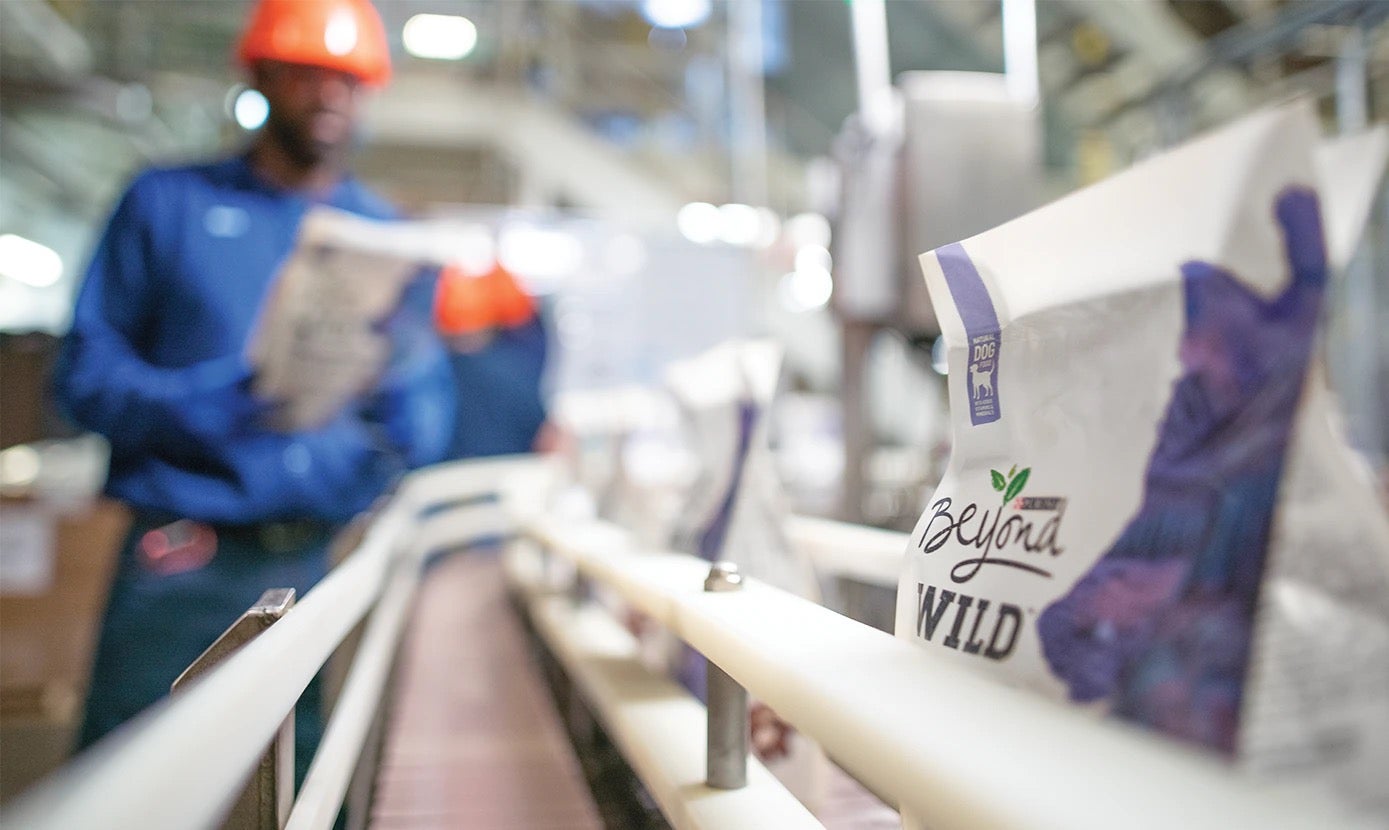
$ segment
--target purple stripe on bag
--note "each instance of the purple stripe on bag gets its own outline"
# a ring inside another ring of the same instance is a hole
[[[935,254],[966,332],[968,371],[965,381],[972,425],[992,423],[1000,418],[997,382],[1000,345],[1000,327],[992,300],[977,270],[960,244],[955,242],[937,249]]]

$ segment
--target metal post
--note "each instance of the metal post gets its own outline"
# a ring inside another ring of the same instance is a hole
[[[294,798],[294,712],[292,708],[244,790],[233,805],[222,825],[226,830],[281,830],[287,821]],[[172,686],[174,692],[209,671],[284,616],[295,601],[295,591],[291,588],[269,589],[175,680]]]
[[[863,523],[865,516],[863,507],[869,484],[866,475],[868,459],[873,447],[873,438],[867,410],[868,404],[868,360],[873,340],[881,328],[877,323],[859,320],[844,319],[842,323],[841,356],[841,398],[844,444],[844,464],[842,479],[840,518],[846,522]]]
[[[1341,337],[1331,341],[1332,373],[1339,371],[1337,386],[1346,410],[1352,442],[1378,465],[1386,459],[1386,435],[1381,394],[1383,354],[1377,347],[1381,301],[1376,295],[1382,288],[1377,285],[1376,259],[1385,257],[1385,246],[1374,244],[1377,216],[1368,217],[1368,231],[1341,276],[1343,288],[1338,294],[1328,294],[1340,304],[1332,313],[1341,320]],[[1336,61],[1335,100],[1338,129],[1343,136],[1365,130],[1369,121],[1369,36],[1361,26],[1352,26],[1345,32]]]
[[[885,108],[889,105],[892,85],[885,0],[856,0],[850,4],[851,27],[858,109],[865,124],[877,135],[885,125],[885,120],[891,113]]]
[[[1335,93],[1336,110],[1339,132],[1343,134],[1363,130],[1368,125],[1368,61],[1369,57],[1368,38],[1364,30],[1356,25],[1348,29],[1342,40],[1336,60]]]
[[[706,681],[708,722],[707,739],[706,784],[711,787],[721,789],[739,789],[747,785],[748,727],[748,697],[745,689],[710,661],[707,666]],[[705,592],[725,592],[741,590],[742,578],[735,564],[727,562],[715,562],[704,582]]]
[[[767,147],[763,40],[761,9],[761,0],[731,0],[728,5],[729,112],[730,116],[731,186],[730,191],[734,200],[757,206],[768,204]]]
[[[1004,57],[1006,86],[1013,99],[1034,107],[1039,102],[1040,90],[1038,61],[1037,20],[1035,0],[1002,0],[1001,14],[1003,23]]]

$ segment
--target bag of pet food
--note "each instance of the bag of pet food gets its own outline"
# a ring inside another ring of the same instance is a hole
[[[1305,102],[1254,115],[997,228],[921,256],[921,263],[948,349],[954,456],[912,534],[898,592],[897,635],[1001,679],[1218,753],[1255,771],[1325,779],[1355,812],[1389,811],[1389,522],[1375,484],[1341,437],[1318,355],[1318,323],[1335,269],[1326,245],[1329,226],[1351,246],[1369,196],[1330,193],[1322,180],[1329,158],[1379,175],[1375,159],[1318,151],[1317,119]]]
[[[691,359],[672,364],[666,372],[667,387],[675,400],[691,452],[698,460],[698,470],[675,525],[671,547],[711,561],[726,560],[738,564],[744,573],[801,596],[818,600],[819,590],[810,561],[793,550],[783,531],[788,510],[768,441],[771,402],[777,389],[782,357],[781,347],[770,341],[732,341]]]

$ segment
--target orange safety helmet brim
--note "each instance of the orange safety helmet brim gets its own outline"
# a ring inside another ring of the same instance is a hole
[[[513,275],[499,265],[491,271],[489,275],[493,306],[496,320],[503,327],[514,328],[525,324],[536,316],[535,300],[524,291]]]
[[[383,86],[391,76],[389,48],[382,20],[370,0],[259,0],[239,43],[237,52],[240,62],[248,68],[261,59],[323,67],[347,73],[372,86]]]
[[[469,275],[457,266],[449,265],[441,269],[436,289],[434,307],[434,321],[438,331],[446,336],[468,335],[498,328],[512,328],[525,324],[535,317],[536,311],[534,300],[520,287],[513,276],[498,264],[482,275]]]

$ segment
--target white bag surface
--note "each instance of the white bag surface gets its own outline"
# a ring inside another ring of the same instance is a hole
[[[1382,772],[1389,767],[1389,522],[1368,478],[1335,430],[1333,405],[1316,359],[1316,326],[1332,263],[1355,230],[1361,195],[1340,193],[1336,210],[1326,210],[1326,154],[1316,163],[1317,123],[1308,105],[1267,110],[984,234],[924,255],[920,261],[947,342],[954,451],[948,470],[912,535],[898,592],[897,634],[1012,683],[1214,750],[1256,769],[1326,776],[1360,809],[1389,810]]]

